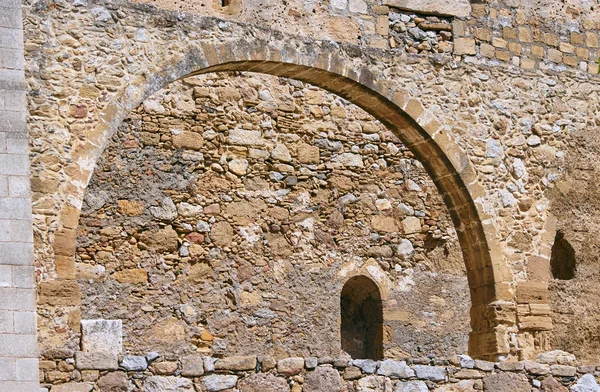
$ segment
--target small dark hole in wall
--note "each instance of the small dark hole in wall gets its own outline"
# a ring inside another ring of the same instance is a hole
[[[568,241],[564,238],[564,234],[560,231],[558,231],[555,238],[554,244],[552,248],[551,257],[550,261],[552,274],[554,279],[568,280],[573,279],[576,271],[575,252],[573,248]]]
[[[352,277],[344,286],[341,295],[341,343],[342,349],[356,359],[369,359],[378,360],[383,358],[383,318],[382,301],[378,286],[369,278],[362,276]]]
[[[221,0],[221,6],[224,7],[228,6],[230,5],[232,0]]]

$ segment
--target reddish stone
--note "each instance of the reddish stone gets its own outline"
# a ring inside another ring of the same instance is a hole
[[[87,107],[84,105],[71,105],[70,108],[70,116],[76,118],[83,118],[87,117],[88,111]]]
[[[193,232],[186,235],[185,238],[187,240],[191,243],[198,244],[200,244],[204,242],[204,235],[201,234],[196,232]]]

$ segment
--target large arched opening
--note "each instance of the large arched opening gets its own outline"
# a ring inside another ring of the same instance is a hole
[[[386,125],[413,153],[422,163],[444,200],[456,228],[465,262],[472,303],[471,317],[470,354],[479,357],[492,358],[509,351],[506,329],[511,323],[509,319],[494,316],[504,311],[503,304],[512,302],[512,296],[508,290],[507,278],[492,223],[486,219],[480,206],[473,201],[485,193],[478,183],[473,167],[443,125],[391,80],[380,79],[385,76],[380,70],[376,72],[367,61],[368,55],[354,52],[363,50],[353,47],[341,47],[335,44],[289,41],[282,37],[271,37],[271,41],[255,40],[230,41],[217,44],[204,42],[194,46],[178,60],[152,74],[135,80],[112,99],[110,104],[102,111],[99,124],[88,132],[74,151],[74,173],[69,184],[71,202],[64,205],[62,226],[56,237],[72,243],[68,247],[55,249],[63,264],[74,263],[74,231],[77,223],[73,219],[73,211],[78,209],[96,161],[127,114],[147,97],[173,81],[189,76],[221,71],[249,71],[296,79],[325,89],[357,105]],[[68,279],[73,275],[66,274],[61,278]]]

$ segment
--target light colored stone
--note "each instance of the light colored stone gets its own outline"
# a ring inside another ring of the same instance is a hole
[[[363,168],[364,166],[361,154],[347,153],[342,153],[331,160],[340,164],[344,167],[353,168]]]
[[[470,16],[471,10],[470,2],[467,0],[460,0],[444,3],[434,0],[385,0],[382,4],[409,11],[427,14],[455,16],[461,18],[465,18]]]
[[[410,378],[415,376],[415,372],[407,365],[405,361],[384,360],[379,363],[379,366],[377,372],[378,375],[381,375],[395,379],[399,378],[404,379]]]
[[[229,131],[228,139],[230,144],[238,145],[256,147],[260,147],[265,145],[266,143],[265,139],[263,139],[260,131],[252,131],[239,129],[235,129]]]
[[[111,320],[95,319],[93,320],[81,320],[81,328],[82,336],[81,338],[82,350],[86,352],[102,352],[115,354],[120,354],[122,351],[122,320]]]
[[[571,392],[600,392],[600,387],[597,382],[594,376],[590,374],[585,374],[587,375],[582,376],[577,383],[571,387]]]
[[[471,369],[475,366],[475,362],[470,356],[466,355],[462,354],[464,355],[459,355],[460,361],[460,365],[462,368],[466,368]]]
[[[170,377],[160,376],[152,376],[145,379],[142,390],[144,392],[193,392],[194,388],[193,384],[191,380],[185,378],[169,376]]]
[[[417,377],[421,379],[433,381],[441,381],[445,380],[446,376],[446,370],[444,367],[430,366],[420,365],[416,365],[412,368],[415,372]]]
[[[404,235],[405,234],[410,234],[419,233],[421,230],[421,221],[419,218],[415,217],[406,217],[406,218],[402,220],[402,226]]]
[[[456,38],[454,41],[454,53],[457,55],[475,55],[476,51],[475,40],[471,38]]]
[[[357,359],[352,361],[352,365],[359,367],[363,372],[367,374],[372,374],[376,372],[377,366],[378,365],[376,361],[369,359]]]
[[[212,375],[204,377],[203,382],[204,386],[208,392],[215,392],[235,387],[237,382],[238,377],[233,375]]]
[[[128,371],[142,371],[146,369],[148,364],[145,357],[141,356],[125,356],[121,363],[121,367]]]
[[[392,381],[388,378],[381,376],[370,375],[360,379],[356,382],[357,387],[356,392],[383,392],[392,391]]]
[[[422,381],[409,381],[405,382],[398,382],[394,388],[394,392],[428,392],[429,390],[426,384]]]
[[[285,145],[280,143],[275,146],[271,153],[272,158],[280,161],[287,162],[291,162],[292,158],[290,153],[288,149]]]
[[[248,165],[249,167],[248,161],[245,159],[233,159],[228,163],[228,167],[231,172],[239,176],[242,176],[246,174],[248,170]]]
[[[303,371],[304,367],[304,359],[299,357],[292,358],[288,358],[277,361],[277,372],[286,376],[291,376],[299,374]]]
[[[577,362],[576,356],[570,353],[563,351],[559,350],[549,351],[551,352],[542,353],[537,355],[537,362],[551,365],[554,364],[559,364],[566,365],[575,366]]]

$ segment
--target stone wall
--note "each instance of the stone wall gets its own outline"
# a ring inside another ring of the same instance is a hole
[[[33,261],[32,222],[29,179],[30,175],[27,140],[25,83],[23,53],[23,39],[21,2],[9,0],[0,3],[0,391],[39,392],[36,328],[35,297],[35,283]]]
[[[323,85],[365,107],[397,135],[410,141],[406,145],[421,161],[448,204],[464,254],[472,301],[471,326],[480,333],[473,341],[475,349],[483,347],[487,353],[527,358],[551,345],[552,318],[548,300],[549,261],[556,221],[549,212],[547,195],[563,171],[572,133],[597,130],[598,92],[596,77],[568,67],[562,72],[545,68],[533,73],[505,62],[457,61],[457,57],[424,51],[420,55],[409,53],[407,48],[397,51],[380,50],[295,37],[253,26],[117,2],[67,3],[30,2],[25,7],[30,124],[34,191],[36,260],[39,277],[39,304],[56,312],[42,315],[58,325],[44,329],[43,341],[59,345],[79,330],[80,287],[75,280],[76,229],[86,187],[99,155],[123,118],[149,95],[174,80],[192,73],[237,67],[288,76]],[[409,15],[409,23],[424,23]]]
[[[456,1],[448,5],[423,0],[336,0],[326,3],[291,1],[282,4],[276,1],[232,1],[227,5],[215,0],[184,2],[169,0],[135,0],[142,3],[154,4],[161,8],[205,15],[214,15],[231,20],[269,25],[308,37],[316,37],[401,52],[434,52],[454,54],[457,61],[493,63],[504,62],[526,70],[547,69],[558,71],[572,68],[598,75],[599,43],[598,7],[587,1],[540,1],[520,2],[512,0],[495,0],[478,2]],[[401,16],[404,24],[409,25],[405,32],[398,22]],[[398,32],[406,33],[404,39],[398,40]]]
[[[202,352],[221,355],[336,356],[340,354],[340,293],[345,280],[362,273],[378,283],[384,299],[385,357],[428,355],[447,356],[465,351],[469,329],[469,291],[455,230],[442,200],[422,167],[392,133],[367,113],[337,96],[296,81],[254,74],[217,74],[184,79],[146,100],[125,121],[99,161],[84,201],[78,233],[76,275],[83,293],[82,319],[123,319],[126,350],[136,353],[158,348],[162,353]],[[69,320],[58,318],[51,308],[40,304],[42,349],[52,348],[56,341],[44,339],[54,329],[68,326]],[[79,347],[77,339],[69,347]]]
[[[449,359],[430,357],[379,361],[331,357],[293,357],[277,360],[268,356],[254,356],[212,357],[195,354],[180,357],[166,356],[153,352],[138,356],[109,354],[105,351],[87,352],[63,352],[48,353],[40,363],[42,379],[51,392],[90,392],[94,390],[117,392],[135,391],[152,392],[176,391],[181,392],[205,392],[228,391],[253,392],[427,392],[473,392],[479,390],[494,392],[519,391],[587,392],[600,390],[595,377],[599,372],[595,366],[580,366],[573,355],[560,351],[540,354],[535,361],[497,363],[471,359],[468,355],[453,356]]]

